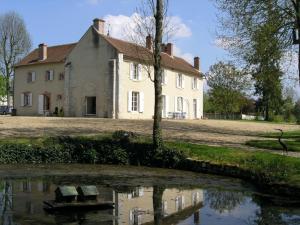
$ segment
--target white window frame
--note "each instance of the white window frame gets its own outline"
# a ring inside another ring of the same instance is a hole
[[[185,110],[183,109],[184,105],[183,107],[184,102],[183,97],[179,97],[181,96],[177,97],[176,106],[176,111],[178,112],[182,112]],[[181,103],[180,101],[181,99]]]
[[[167,84],[166,77],[166,70],[164,69],[162,69],[162,72],[161,77],[162,75],[161,79],[161,83],[162,85],[166,85]]]
[[[134,112],[138,112],[139,110],[139,109],[140,93],[135,91],[133,91],[131,97],[132,95],[131,104],[131,111]]]
[[[24,107],[31,107],[32,105],[32,93],[28,92],[25,92],[21,94],[21,106]]]
[[[142,78],[142,65],[137,63],[130,63],[130,79],[134,81],[140,81]]]
[[[47,70],[46,73],[45,77],[46,75],[46,79],[44,80],[49,81],[53,81],[54,79],[54,71],[52,70]]]
[[[29,73],[28,71],[27,82],[27,83],[31,83],[35,81],[36,79],[36,73],[34,71],[30,71]]]
[[[176,87],[182,89],[184,88],[184,75],[182,73],[178,73],[176,77]]]
[[[198,88],[198,78],[197,77],[193,77],[192,80],[192,88],[193,90],[197,90]]]

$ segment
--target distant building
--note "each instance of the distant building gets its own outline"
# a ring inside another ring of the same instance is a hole
[[[63,109],[64,115],[78,117],[89,116],[122,119],[152,119],[154,112],[154,87],[146,72],[144,64],[146,57],[152,54],[152,38],[148,35],[145,47],[113,38],[104,34],[105,21],[96,18],[93,24],[77,43],[48,47],[44,44],[40,44],[39,48],[34,50],[15,66],[14,97],[14,106],[17,110],[17,115],[35,116],[40,115],[52,115],[55,111]],[[200,57],[195,57],[193,66],[183,59],[175,56],[173,50],[173,44],[164,45],[162,56],[163,74],[163,118],[176,117],[192,119],[200,119],[203,115],[203,78],[200,71]]]

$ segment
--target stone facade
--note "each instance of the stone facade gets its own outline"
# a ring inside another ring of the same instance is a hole
[[[87,116],[122,119],[152,119],[154,112],[154,85],[149,77],[147,67],[136,59],[129,57],[125,50],[120,50],[119,45],[131,45],[127,43],[103,35],[103,20],[95,20],[94,25],[90,27],[80,40],[73,48],[69,47],[68,51],[57,50],[58,46],[50,47],[39,45],[37,61],[32,60],[34,53],[32,53],[19,64],[15,68],[14,99],[14,106],[17,110],[17,115],[35,116],[40,115],[52,115],[55,109],[64,110],[64,116],[80,117]],[[203,115],[203,82],[199,68],[199,57],[195,58],[197,69],[181,59],[173,56],[172,49],[170,42],[163,53],[168,62],[164,69],[163,96],[163,118],[176,117],[191,119],[200,119]],[[61,51],[60,56],[64,60],[53,62],[58,51]],[[177,62],[182,63],[185,68],[178,67]],[[153,67],[149,76],[153,78]],[[151,46],[149,42],[151,38],[147,37],[149,46]]]

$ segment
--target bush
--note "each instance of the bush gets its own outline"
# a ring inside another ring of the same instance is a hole
[[[73,137],[65,136],[45,139],[42,143],[30,144],[25,144],[9,143],[0,145],[0,163],[84,163],[115,164],[120,164],[124,165],[128,164],[135,165],[154,166],[172,168],[177,167],[186,157],[182,152],[168,148],[165,148],[155,154],[152,144],[149,142],[138,142],[135,133],[123,131],[118,131],[113,134],[112,138],[93,139],[89,138]]]
[[[285,121],[283,116],[281,115],[274,115],[271,119],[270,117],[270,121],[271,121],[275,122],[280,123]]]

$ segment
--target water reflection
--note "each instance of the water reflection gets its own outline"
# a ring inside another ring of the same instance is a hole
[[[105,201],[113,201],[116,208],[107,210],[84,212],[86,211],[49,214],[44,212],[42,201],[54,199],[54,191],[60,183],[46,179],[37,180],[27,179],[22,180],[4,180],[0,182],[0,195],[1,225],[35,225],[39,224],[90,225],[94,224],[107,225],[169,225],[173,224],[188,225],[213,224],[218,225],[238,225],[242,224],[251,225],[265,225],[269,224],[278,225],[289,225],[300,224],[300,209],[296,208],[292,208],[286,209],[282,207],[274,207],[266,201],[243,192],[217,189],[205,189],[190,187],[174,187],[158,185],[151,187],[145,187],[137,186],[133,187],[123,186],[114,186],[115,182],[110,185],[96,184],[100,194],[99,199]],[[79,180],[78,183],[71,183],[75,186],[80,184]]]

